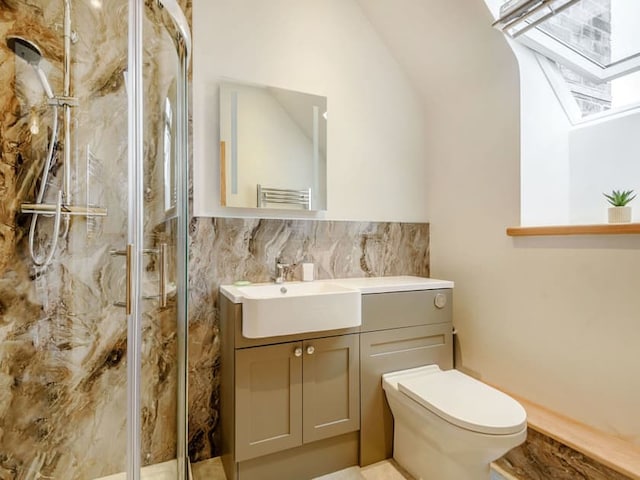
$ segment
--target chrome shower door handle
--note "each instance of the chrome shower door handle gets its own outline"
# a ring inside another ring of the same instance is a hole
[[[166,276],[167,272],[167,253],[168,247],[166,243],[161,243],[159,246],[158,256],[159,270],[159,291],[160,307],[165,308],[167,305],[167,290],[166,286],[167,282]]]
[[[140,296],[143,300],[158,299],[160,307],[166,307],[168,295],[167,286],[167,276],[168,270],[167,266],[168,256],[168,245],[165,243],[161,243],[158,249],[142,249],[142,255],[157,255],[158,267],[158,294],[149,296],[145,295]],[[131,314],[133,289],[133,278],[132,273],[134,246],[133,244],[128,244],[125,250],[119,250],[113,249],[109,252],[111,256],[126,256],[126,270],[125,279],[126,281],[125,302],[114,302],[114,306],[125,307],[127,315]]]
[[[133,257],[134,250],[133,252],[134,244],[127,244],[126,251],[126,291],[125,304],[126,314],[131,316],[132,310],[132,295],[133,287],[132,283],[133,279],[132,273]]]
[[[119,250],[113,249],[109,252],[111,256],[125,256],[125,301],[123,302],[117,301],[112,304],[115,306],[120,307],[124,307],[127,315],[131,315],[132,311],[132,307],[133,279],[132,272],[134,249],[134,245],[128,243],[125,250]]]

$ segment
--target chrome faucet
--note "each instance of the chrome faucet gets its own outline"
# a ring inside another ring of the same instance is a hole
[[[286,278],[286,274],[287,270],[290,266],[290,264],[282,263],[280,258],[276,259],[276,272],[275,283],[277,284],[281,284],[285,282]]]

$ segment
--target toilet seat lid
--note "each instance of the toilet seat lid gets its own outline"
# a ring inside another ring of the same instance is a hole
[[[412,375],[405,378],[398,378],[398,390],[445,420],[459,427],[479,433],[503,435],[517,433],[523,430],[526,425],[526,413],[523,407],[514,399],[503,393],[456,370],[440,371],[416,376]]]

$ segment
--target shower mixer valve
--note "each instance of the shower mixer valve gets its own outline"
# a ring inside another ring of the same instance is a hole
[[[48,99],[48,105],[62,107],[66,106],[73,107],[77,107],[79,104],[77,97],[67,96],[58,95]]]

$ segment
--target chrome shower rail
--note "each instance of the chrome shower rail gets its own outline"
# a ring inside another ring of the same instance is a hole
[[[66,205],[62,204],[60,207],[60,215],[67,216],[75,216],[102,217],[107,216],[108,212],[106,208],[99,207]],[[21,213],[28,214],[55,215],[58,208],[58,204],[30,203],[25,203],[21,205]]]

